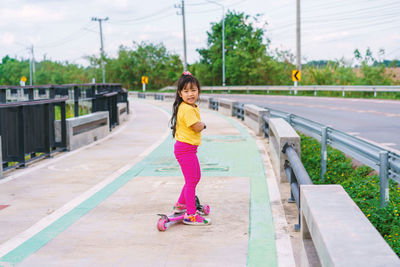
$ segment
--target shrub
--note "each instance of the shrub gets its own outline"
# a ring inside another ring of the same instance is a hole
[[[310,137],[300,134],[301,138],[301,156],[303,164],[314,184],[340,184],[362,211],[398,256],[400,256],[400,188],[394,181],[390,180],[389,185],[389,191],[390,199],[388,205],[382,209],[380,206],[380,201],[379,176],[375,174],[371,174],[373,170],[369,167],[364,165],[354,168],[352,164],[352,160],[346,157],[343,153],[338,150],[328,146],[327,153],[328,158],[327,165],[327,172],[325,176],[325,181],[321,181],[320,176],[320,143],[316,140]]]

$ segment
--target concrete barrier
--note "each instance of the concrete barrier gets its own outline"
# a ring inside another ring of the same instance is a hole
[[[340,185],[302,185],[300,190],[301,200],[301,260],[300,267],[317,266],[328,266],[347,267],[349,266],[390,267],[400,266],[400,260],[390,247],[382,237]]]
[[[176,95],[175,93],[162,93],[164,96],[164,101],[171,101],[171,102],[175,101]]]
[[[70,118],[66,120],[67,142],[67,149],[71,151],[89,144],[103,138],[109,134],[109,116],[108,111],[102,111],[86,115],[75,118]],[[60,140],[60,133],[61,125],[60,121],[55,121],[56,136],[56,140]]]
[[[127,120],[128,116],[128,108],[126,103],[118,103],[117,106],[118,111],[117,114],[117,119],[118,125],[119,125],[123,124],[121,123]]]
[[[138,93],[140,92],[136,91],[128,91],[128,95],[134,97],[134,98],[138,98]]]
[[[200,97],[199,106],[203,108],[208,108],[209,106],[209,99],[212,97],[201,95],[200,93]]]
[[[298,155],[301,155],[300,144],[300,136],[296,132],[284,119],[278,118],[270,118],[269,123],[269,145],[270,147],[272,164],[276,175],[280,183],[288,182],[288,179],[284,170],[284,165],[286,160],[288,160],[286,155],[281,151],[286,143],[294,147],[295,150]]]
[[[265,115],[270,116],[269,111],[265,109],[252,104],[247,104],[245,105],[244,106],[244,123],[255,131],[258,136],[264,136],[264,131],[263,129],[264,121],[262,117]]]
[[[218,111],[227,116],[232,116],[234,115],[234,111],[233,109],[234,105],[238,103],[237,101],[234,101],[230,99],[222,98],[218,98],[217,100],[219,104],[218,105]]]

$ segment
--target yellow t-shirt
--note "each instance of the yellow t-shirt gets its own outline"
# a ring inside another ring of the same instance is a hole
[[[194,107],[183,102],[179,106],[177,115],[176,128],[175,139],[178,141],[183,142],[194,145],[201,145],[201,132],[196,132],[189,127],[194,124],[201,121],[199,108],[198,106]]]

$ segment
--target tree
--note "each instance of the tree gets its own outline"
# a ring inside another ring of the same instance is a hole
[[[238,13],[234,11],[228,11],[225,18],[225,48],[226,84],[230,85],[257,84],[261,84],[268,80],[269,73],[268,71],[269,67],[267,63],[271,59],[266,53],[269,41],[266,37],[264,44],[264,28],[256,28],[253,22],[259,22],[259,16],[252,17],[243,13]],[[203,84],[216,85],[222,84],[222,20],[211,24],[211,31],[207,32],[208,37],[207,44],[207,48],[197,49],[200,56],[200,60],[199,64],[195,64],[191,70],[199,77]]]
[[[106,69],[107,81],[122,83],[125,88],[130,89],[141,89],[141,76],[145,75],[149,77],[149,83],[147,88],[152,89],[158,89],[174,83],[179,77],[184,68],[178,55],[169,53],[163,44],[155,44],[143,42],[139,43],[134,42],[132,47],[120,46],[117,59],[107,59]]]
[[[20,61],[16,59],[12,58],[7,55],[3,57],[0,65],[0,84],[3,85],[19,85],[19,82],[22,76],[26,76],[29,80],[29,60],[25,60],[23,59]]]

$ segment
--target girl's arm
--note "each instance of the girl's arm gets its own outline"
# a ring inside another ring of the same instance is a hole
[[[189,127],[196,132],[201,132],[204,128],[205,130],[205,123],[201,122],[198,122],[196,123]]]

